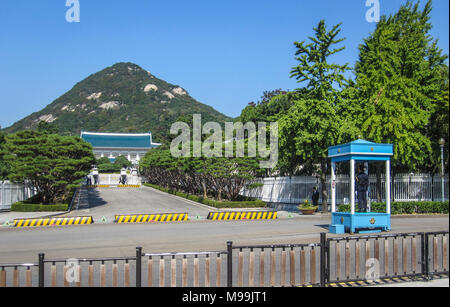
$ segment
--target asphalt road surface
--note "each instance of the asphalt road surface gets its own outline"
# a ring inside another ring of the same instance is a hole
[[[327,232],[326,226],[330,220],[330,216],[314,216],[289,219],[249,221],[215,221],[203,220],[178,223],[134,224],[99,224],[62,227],[26,228],[0,228],[0,263],[18,263],[36,261],[38,253],[45,252],[47,259],[56,258],[115,257],[132,256],[135,252],[135,247],[142,245],[144,252],[179,252],[225,250],[227,241],[231,241],[235,244],[241,244],[308,243],[319,242],[320,232]],[[407,232],[448,231],[449,227],[448,217],[425,218],[392,218],[392,232]]]
[[[227,241],[242,245],[247,244],[306,243],[319,242],[320,232],[328,232],[326,227],[330,222],[330,215],[299,216],[274,220],[238,221],[224,221],[196,220],[195,215],[206,216],[211,208],[149,188],[133,189],[110,188],[86,190],[83,194],[77,209],[68,215],[73,216],[90,215],[97,221],[104,215],[109,219],[109,223],[88,225],[33,228],[14,228],[4,227],[0,228],[0,263],[13,263],[36,262],[38,253],[46,253],[46,259],[65,258],[82,258],[121,257],[134,255],[136,246],[142,246],[145,252],[180,252],[225,250]],[[438,217],[392,217],[392,232],[419,232],[448,231],[449,227],[448,215]],[[144,213],[189,213],[191,220],[186,222],[171,222],[148,224],[114,224],[110,222],[114,214],[142,214]]]
[[[82,189],[79,202],[75,206],[75,210],[64,216],[93,216],[94,220],[98,220],[104,217],[110,220],[117,214],[137,214],[160,213],[187,213],[191,216],[207,216],[210,210],[208,207],[147,187],[140,188],[113,188],[91,189]]]

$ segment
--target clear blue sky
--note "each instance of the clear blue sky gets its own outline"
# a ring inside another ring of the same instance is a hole
[[[289,89],[298,88],[294,80],[289,78],[290,68],[296,65],[293,41],[302,41],[312,34],[312,28],[323,18],[329,26],[343,21],[342,36],[348,38],[345,42],[346,50],[335,56],[335,62],[354,64],[358,56],[357,46],[374,30],[375,24],[366,22],[366,0],[318,0],[314,1],[298,0],[174,0],[170,1],[142,0],[79,0],[81,7],[81,23],[68,23],[65,18],[66,13],[65,0],[43,0],[35,1],[13,0],[1,0],[0,8],[0,126],[6,127],[26,116],[41,109],[72,88],[75,84],[91,74],[119,62],[133,62],[150,71],[156,76],[169,82],[184,87],[194,98],[213,107],[224,114],[236,117],[248,102],[258,100],[264,91],[278,88]],[[449,0],[434,0],[432,16],[433,29],[431,34],[438,39],[440,47],[448,54],[449,20]],[[382,15],[396,12],[404,0],[380,0]]]

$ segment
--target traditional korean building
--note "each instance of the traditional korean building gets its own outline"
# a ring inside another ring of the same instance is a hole
[[[119,156],[123,156],[128,158],[128,160],[134,164],[139,164],[139,162],[148,151],[161,145],[157,143],[153,143],[151,133],[135,134],[107,133],[101,133],[87,132],[81,131],[81,138],[92,145],[94,153],[97,159],[102,157],[106,157],[113,161]]]

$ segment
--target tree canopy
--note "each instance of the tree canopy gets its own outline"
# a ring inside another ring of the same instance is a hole
[[[12,167],[8,177],[11,181],[18,182],[23,182],[28,181],[37,189],[40,200],[45,204],[51,204],[61,199],[67,194],[69,189],[78,185],[89,172],[95,160],[91,145],[87,143],[78,137],[61,136],[37,131],[23,131],[6,137],[6,143],[5,147],[7,151],[6,161]]]
[[[432,143],[437,141],[430,139],[428,131],[431,117],[442,92],[442,67],[447,58],[437,46],[437,42],[428,34],[431,28],[430,17],[432,1],[428,1],[422,11],[419,8],[419,3],[413,4],[409,0],[397,13],[389,17],[383,16],[374,31],[359,48],[360,52],[359,59],[355,66],[356,80],[356,86],[358,90],[361,104],[359,117],[360,127],[364,137],[374,142],[395,144],[393,161],[394,167],[406,166],[413,171],[424,167],[429,161],[432,154]]]

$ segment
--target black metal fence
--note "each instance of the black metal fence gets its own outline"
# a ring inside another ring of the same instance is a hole
[[[386,279],[398,277],[418,277],[431,280],[435,275],[448,275],[449,254],[448,249],[449,231],[442,232],[389,234],[336,237],[328,237],[324,232],[320,236],[320,242],[309,244],[288,244],[235,246],[229,241],[225,251],[216,251],[181,253],[143,253],[142,248],[137,247],[135,256],[97,259],[74,259],[54,260],[46,259],[44,254],[38,254],[38,263],[14,264],[0,265],[0,287],[37,287],[140,287],[144,285],[150,287],[248,287],[325,286],[339,282]]]

